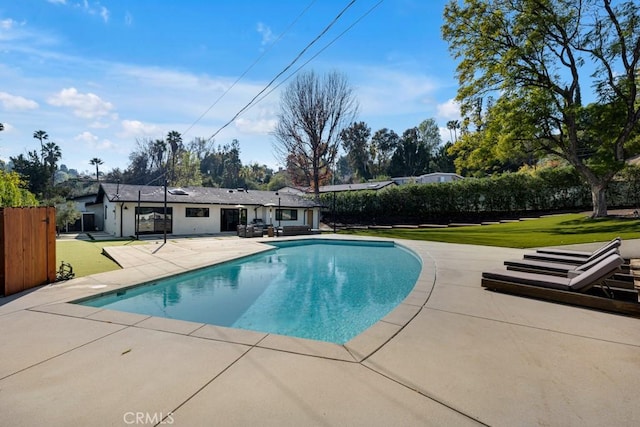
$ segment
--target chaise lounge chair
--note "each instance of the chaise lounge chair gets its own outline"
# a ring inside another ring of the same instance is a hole
[[[524,259],[531,259],[578,265],[599,257],[615,248],[619,248],[621,244],[621,240],[616,238],[592,252],[573,251],[560,249],[539,249],[534,253],[525,254]]]
[[[484,272],[482,276],[482,286],[488,289],[518,295],[608,311],[640,317],[640,303],[638,303],[638,293],[636,289],[621,288],[614,286],[610,286],[607,282],[618,272],[624,261],[618,254],[611,254],[583,271],[577,270],[568,273],[568,277],[563,277],[545,274],[514,271],[506,269]]]
[[[566,256],[572,256],[576,257],[589,258],[599,253],[607,251],[613,247],[619,247],[622,242],[620,237],[616,237],[599,248],[592,252],[563,249],[553,248],[541,248],[536,250],[537,253],[542,254],[546,254]]]
[[[584,271],[590,268],[602,260],[611,255],[619,255],[619,249],[615,247],[591,259],[585,259],[580,263],[570,264],[562,262],[557,262],[546,260],[526,258],[524,259],[515,259],[503,261],[508,270],[528,272],[555,275],[567,277],[567,274],[571,271]]]

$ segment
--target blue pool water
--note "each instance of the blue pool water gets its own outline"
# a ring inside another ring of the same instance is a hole
[[[136,313],[319,340],[342,344],[359,334],[386,315],[404,299],[414,286],[421,269],[421,262],[413,253],[390,242],[365,242],[312,239],[308,240],[272,243],[276,249],[233,261],[83,301],[78,304]]]

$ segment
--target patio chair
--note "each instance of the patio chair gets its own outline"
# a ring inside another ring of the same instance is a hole
[[[558,249],[539,249],[534,253],[525,254],[524,259],[532,259],[578,265],[588,261],[590,261],[606,253],[613,248],[619,248],[621,245],[621,239],[616,238],[592,252],[573,251]]]
[[[619,255],[619,247],[612,247],[607,251],[591,259],[585,258],[581,263],[574,263],[556,262],[549,260],[533,259],[529,258],[506,260],[504,264],[508,270],[528,272],[555,275],[567,277],[568,272],[577,270],[584,271],[590,268],[609,255]]]
[[[640,303],[638,303],[638,293],[636,289],[621,288],[609,285],[606,280],[611,280],[625,262],[618,254],[610,254],[583,271],[577,270],[568,272],[566,277],[537,273],[515,271],[502,269],[482,273],[482,286],[491,290],[584,307],[592,308],[640,317]]]
[[[599,248],[592,252],[584,251],[571,250],[567,249],[555,248],[541,248],[536,250],[537,253],[543,254],[547,254],[578,257],[587,258],[591,257],[599,252],[603,252],[607,251],[612,247],[619,247],[622,242],[620,237],[616,237]]]

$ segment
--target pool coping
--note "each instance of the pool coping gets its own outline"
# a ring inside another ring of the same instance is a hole
[[[201,339],[207,339],[328,359],[359,363],[367,359],[396,335],[418,314],[427,302],[435,283],[435,266],[432,259],[426,259],[406,241],[400,243],[395,239],[377,238],[354,236],[312,235],[302,236],[279,237],[276,241],[313,240],[338,240],[392,242],[409,250],[420,259],[422,266],[416,283],[405,299],[388,314],[345,344],[340,344],[288,336],[213,325],[204,323],[172,319],[80,305],[77,302],[116,291],[128,289],[178,274],[205,268],[272,249],[273,238],[258,238],[248,242],[244,239],[240,240],[244,250],[236,251],[212,261],[199,261],[188,263],[174,259],[173,268],[165,268],[155,274],[146,267],[142,276],[138,274],[126,275],[130,280],[105,280],[105,273],[83,277],[48,286],[53,290],[72,291],[72,296],[63,296],[54,302],[30,307],[31,311],[81,318],[89,320],[183,335]],[[145,245],[104,247],[108,256],[125,268],[119,272],[124,272],[166,261],[168,257],[162,254],[180,254],[183,258],[192,255],[174,247],[170,240],[166,245],[155,242]],[[216,239],[219,246],[229,245],[239,239],[228,238]],[[145,276],[142,281],[131,278]],[[130,260],[139,258],[137,263]]]

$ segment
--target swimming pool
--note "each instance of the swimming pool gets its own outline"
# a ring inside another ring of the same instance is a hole
[[[421,269],[421,261],[413,252],[392,242],[309,239],[277,242],[272,243],[273,249],[262,253],[78,302],[84,305],[162,317],[306,338],[343,344],[362,332],[386,315],[402,301],[414,287]]]

